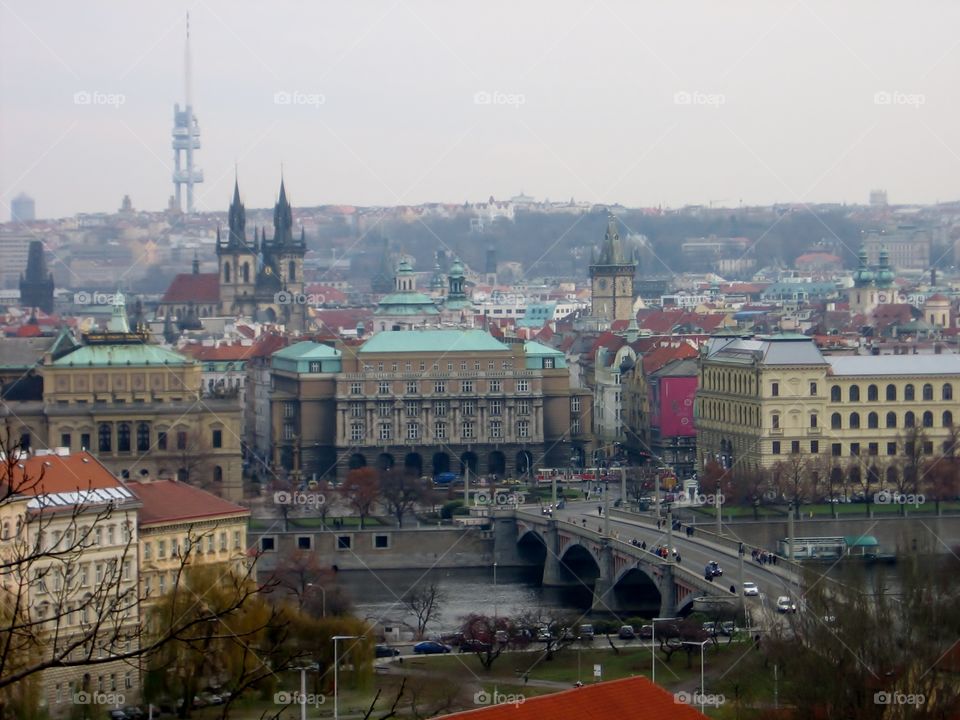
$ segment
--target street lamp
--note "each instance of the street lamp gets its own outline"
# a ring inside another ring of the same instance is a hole
[[[325,617],[326,613],[325,610],[326,606],[325,595],[325,590],[324,586],[316,585],[313,583],[307,583],[306,588],[315,588],[320,590],[322,594],[322,617]],[[302,600],[301,602],[301,608],[302,606]]]
[[[338,678],[339,660],[337,648],[337,642],[341,640],[354,640],[365,639],[365,636],[341,635],[336,635],[332,637],[334,648],[334,720],[339,720],[338,705]]]
[[[703,713],[704,707],[704,697],[705,693],[704,682],[704,646],[711,641],[709,640],[706,640],[699,642],[689,641],[689,645],[700,645],[701,651],[701,672],[700,695],[700,703],[701,713]]]
[[[319,670],[319,666],[316,664],[312,664],[307,666],[290,668],[301,672],[301,685],[299,701],[301,708],[301,720],[306,720],[306,705],[307,701],[306,686],[306,673],[308,670],[315,671]]]
[[[494,594],[494,611],[495,625],[498,614],[498,608],[497,585],[497,562],[493,562],[493,572]]]
[[[657,617],[652,619],[651,645],[652,676],[651,681],[655,684],[655,663],[656,659],[655,652],[655,632],[656,622],[659,621],[676,620],[679,618],[673,617]]]

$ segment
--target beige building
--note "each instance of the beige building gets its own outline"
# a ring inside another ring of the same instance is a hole
[[[382,331],[361,346],[333,348],[315,343],[300,343],[273,354],[274,394],[273,419],[279,464],[306,476],[343,475],[357,467],[403,468],[412,474],[434,476],[449,472],[516,477],[543,466],[567,467],[572,454],[588,454],[592,430],[590,392],[572,389],[563,353],[534,342],[507,344],[480,330]]]
[[[906,436],[921,428],[924,456],[942,453],[960,408],[955,397],[960,388],[960,355],[823,356],[810,337],[787,335],[750,338],[713,338],[701,349],[699,389],[696,397],[698,466],[702,469],[711,458],[728,467],[770,467],[795,455],[833,457],[838,465],[859,456],[864,464],[882,464],[881,458],[904,457]]]
[[[178,477],[233,499],[242,498],[241,435],[242,404],[238,398],[201,398],[201,364],[164,347],[149,344],[147,336],[128,327],[122,295],[118,293],[107,332],[86,334],[83,345],[57,357],[47,353],[39,372],[42,379],[42,398],[4,403],[0,412],[17,437],[24,437],[30,447],[91,451],[114,474],[123,477]]]
[[[8,569],[1,575],[3,601],[20,604],[31,620],[42,622],[38,629],[17,636],[18,641],[26,641],[12,656],[47,654],[46,658],[66,661],[99,660],[134,649],[141,611],[137,599],[137,511],[141,503],[90,453],[73,453],[40,451],[16,464],[10,478],[4,463],[0,481],[16,488],[13,500],[0,506],[0,556]],[[135,702],[139,696],[140,682],[135,662],[119,660],[52,668],[41,673],[41,703],[53,717],[65,716],[95,695],[102,705],[118,699],[121,704]],[[42,555],[27,550],[39,543]],[[72,650],[68,649],[79,640],[84,641]]]

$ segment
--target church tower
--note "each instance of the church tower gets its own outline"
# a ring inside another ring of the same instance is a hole
[[[591,317],[602,327],[616,320],[629,320],[633,314],[634,292],[634,282],[636,270],[636,262],[625,257],[618,230],[616,217],[608,213],[608,224],[599,260],[591,263],[589,270],[592,294],[591,307]]]
[[[235,178],[235,185],[233,197],[228,213],[228,232],[226,242],[222,240],[219,227],[217,233],[217,249],[219,277],[220,312],[225,315],[236,314],[252,315],[253,308],[257,263],[256,250],[247,244],[245,230],[245,208],[240,199],[238,182]]]
[[[303,263],[305,252],[305,232],[301,226],[299,237],[295,238],[292,223],[292,208],[287,198],[283,178],[281,184],[279,198],[274,210],[274,235],[272,243],[272,252],[276,261],[276,269],[285,289],[292,293],[302,293],[304,285],[303,278]]]

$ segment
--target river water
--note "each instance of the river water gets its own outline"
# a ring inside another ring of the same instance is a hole
[[[337,582],[352,600],[354,614],[360,618],[397,624],[404,621],[416,628],[416,617],[403,606],[399,599],[412,588],[428,586],[435,581],[444,596],[435,619],[428,627],[428,635],[454,630],[460,626],[463,617],[472,613],[515,617],[518,613],[540,609],[547,611],[563,610],[579,613],[589,610],[593,594],[586,588],[544,588],[540,586],[541,569],[498,568],[495,587],[492,568],[486,569],[440,569],[428,571],[417,570],[341,571],[337,576]]]

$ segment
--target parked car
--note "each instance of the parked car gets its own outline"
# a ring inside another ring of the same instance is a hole
[[[459,650],[461,653],[470,652],[488,652],[491,648],[491,644],[478,639],[465,639],[460,645]]]
[[[136,706],[128,706],[123,708],[123,712],[132,720],[140,720],[140,718],[146,717],[146,713],[140,708]]]
[[[629,625],[624,625],[619,628],[618,634],[618,639],[628,640],[635,639],[637,636],[635,631],[633,627]]]
[[[702,627],[703,631],[711,635],[716,635],[720,631],[720,627],[717,622],[710,621],[703,623]]]
[[[377,644],[375,647],[375,658],[385,658],[394,657],[400,655],[400,650],[391,646],[384,644]]]
[[[497,630],[495,634],[495,641],[501,644],[505,644],[509,642],[509,634],[504,630]]]
[[[592,641],[594,638],[594,629],[592,624],[580,624],[579,636],[581,640],[588,640]]]
[[[640,629],[639,634],[640,639],[651,639],[653,636],[653,625],[643,625]]]
[[[733,621],[726,621],[721,623],[719,630],[722,635],[726,636],[731,636],[735,634],[738,629]]]
[[[435,641],[428,640],[420,642],[414,645],[413,650],[415,654],[442,654],[451,652],[451,648],[445,644]]]
[[[747,581],[743,583],[743,592],[744,596],[759,596],[760,592],[758,587],[755,582]]]
[[[537,631],[537,641],[549,641],[552,636],[549,627],[545,626],[541,626]]]
[[[796,604],[787,596],[781,596],[777,598],[776,605],[778,612],[783,613],[791,612],[795,613],[797,611]]]

